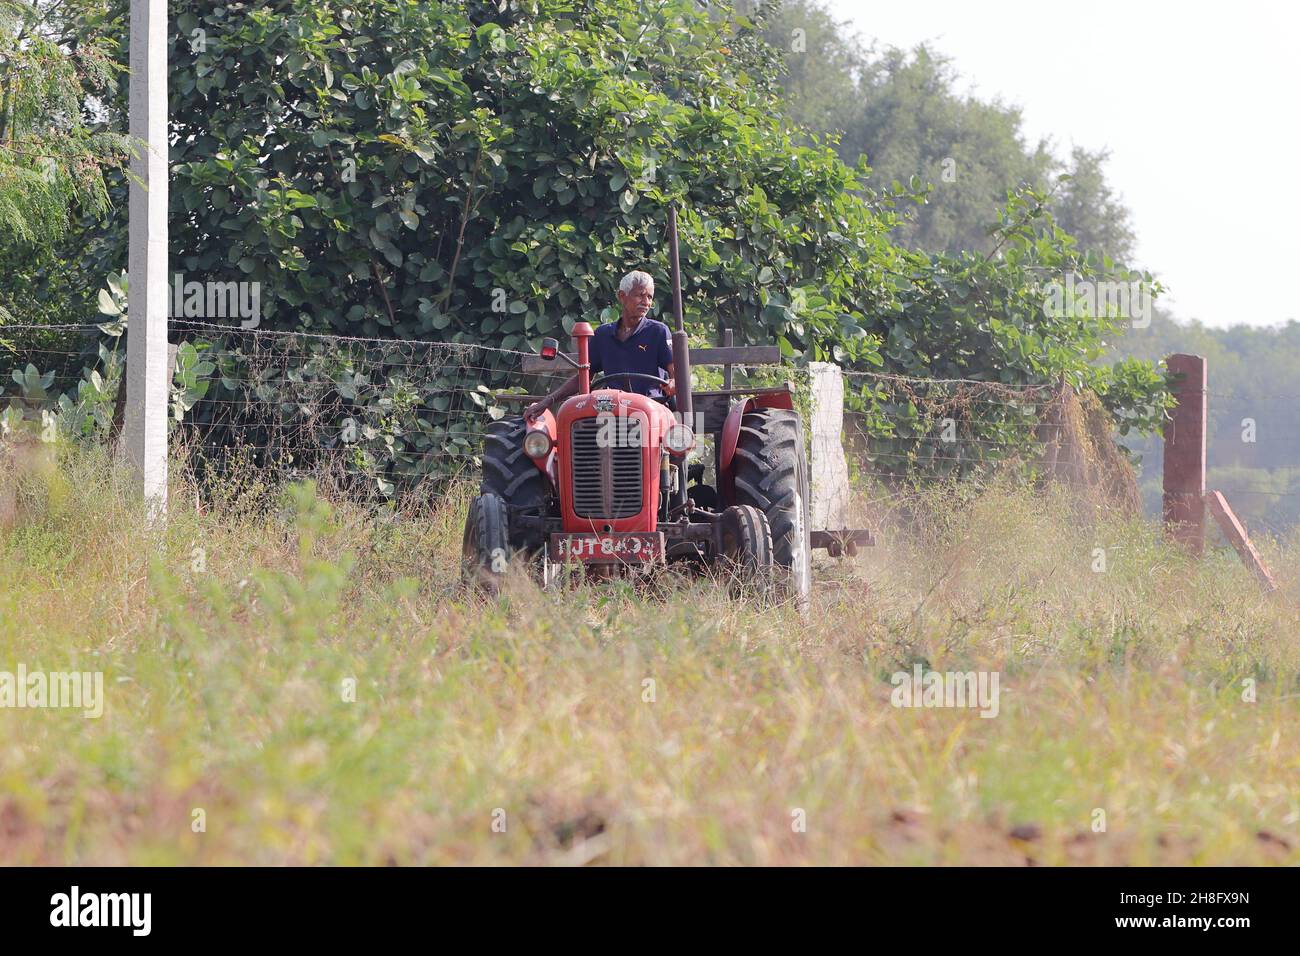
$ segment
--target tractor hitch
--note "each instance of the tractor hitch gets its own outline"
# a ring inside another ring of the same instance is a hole
[[[856,557],[860,546],[872,546],[876,543],[873,533],[867,529],[844,529],[840,530],[812,530],[810,536],[812,549],[825,549],[831,557],[839,557],[843,554]]]

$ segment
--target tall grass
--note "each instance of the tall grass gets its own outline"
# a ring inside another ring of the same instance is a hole
[[[298,488],[258,488],[252,475],[201,497],[178,479],[166,531],[149,531],[118,470],[98,455],[76,453],[25,493],[17,525],[0,534],[0,670],[103,670],[108,703],[98,721],[67,710],[0,709],[0,862],[100,864],[608,863],[613,864],[1300,863],[1300,748],[1294,732],[1300,695],[1295,540],[1262,542],[1283,587],[1266,598],[1229,551],[1193,561],[1168,548],[1153,524],[1081,521],[1067,500],[1014,487],[939,489],[857,560],[820,563],[811,615],[739,604],[711,581],[668,578],[647,589],[620,582],[541,593],[521,573],[491,602],[457,588],[461,524],[469,489],[375,513]],[[890,675],[918,664],[941,671],[998,671],[1000,710],[894,708]]]

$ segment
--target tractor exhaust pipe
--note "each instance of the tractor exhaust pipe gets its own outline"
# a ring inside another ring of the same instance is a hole
[[[687,334],[685,330],[680,271],[676,206],[671,204],[668,213],[668,221],[670,260],[670,272],[676,328],[672,336],[672,347],[676,408],[678,420],[693,426],[693,402]],[[678,498],[679,505],[687,504],[688,494],[684,460],[681,469]]]
[[[578,381],[577,394],[586,394],[590,392],[590,377],[589,340],[593,337],[594,333],[589,323],[579,322],[574,325],[571,335],[577,355],[576,364]]]

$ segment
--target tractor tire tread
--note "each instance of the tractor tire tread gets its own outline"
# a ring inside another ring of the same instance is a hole
[[[797,603],[805,604],[808,597],[810,562],[809,549],[807,467],[799,465],[803,452],[798,412],[786,409],[759,408],[743,416],[733,460],[734,484],[737,504],[753,506],[764,513],[769,526],[776,566],[792,572],[790,589]],[[795,514],[795,504],[801,494],[802,516]],[[803,524],[803,542],[794,540]],[[794,567],[797,560],[803,565],[799,568]]]
[[[510,509],[545,508],[546,496],[544,477],[531,458],[524,453],[522,443],[525,427],[522,417],[494,421],[489,424],[483,451],[483,468],[479,492],[496,494]],[[518,550],[535,551],[543,545],[537,533],[521,532],[510,534],[510,546]]]

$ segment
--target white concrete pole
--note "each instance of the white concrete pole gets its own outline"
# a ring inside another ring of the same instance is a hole
[[[138,486],[155,518],[165,517],[167,488],[167,427],[169,384],[167,380],[168,270],[168,71],[166,51],[167,0],[130,0],[130,87],[129,130],[135,150],[129,167],[135,178],[129,186],[129,261],[128,334],[123,447],[137,474]]]
[[[810,520],[813,530],[836,530],[845,528],[850,495],[848,468],[842,440],[843,426],[844,386],[840,367],[830,363],[809,363],[812,406],[809,427],[811,435]]]

